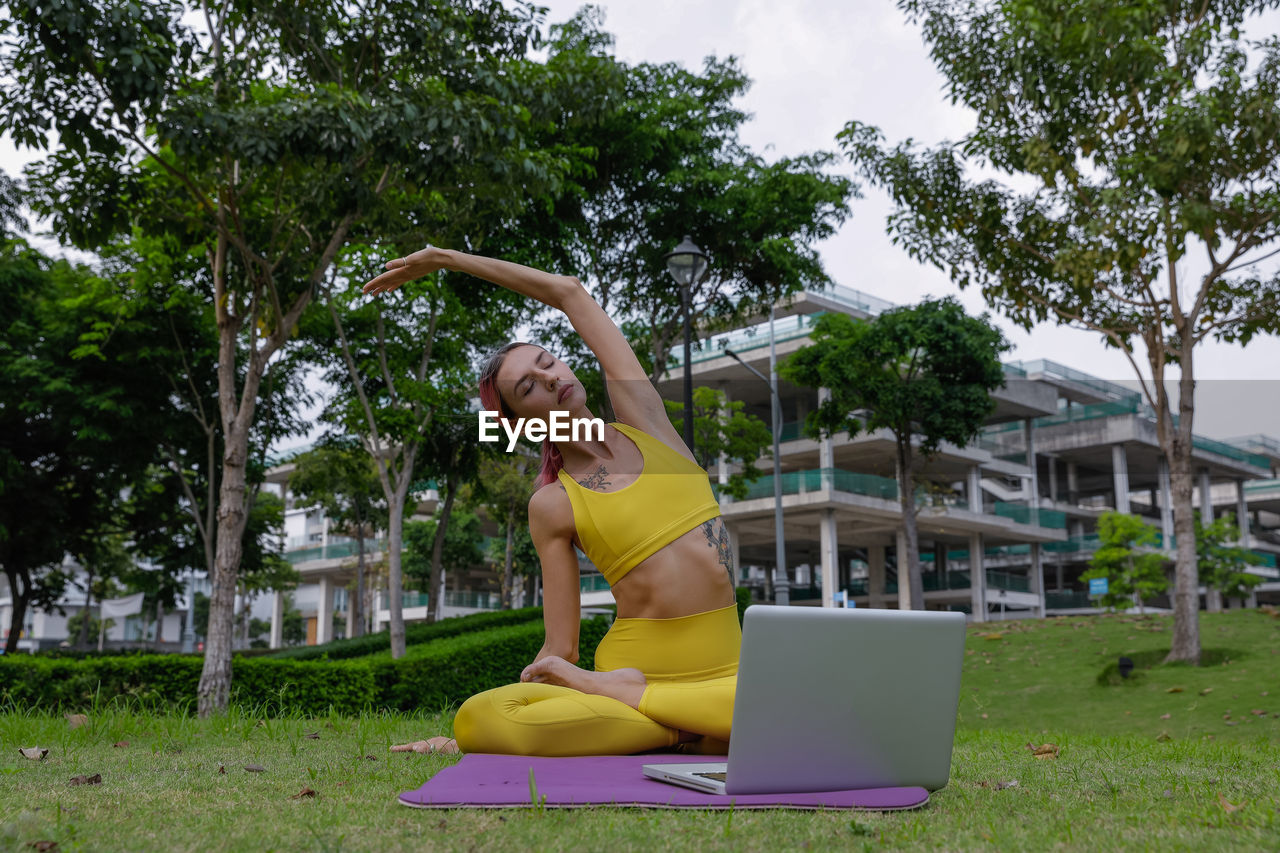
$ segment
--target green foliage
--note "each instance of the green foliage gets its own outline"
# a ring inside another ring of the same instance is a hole
[[[406,641],[408,649],[439,639],[542,619],[542,607],[528,607],[514,610],[485,612],[441,620],[434,623],[414,623],[406,625]],[[333,660],[361,657],[390,651],[389,633],[384,632],[317,645],[274,651],[270,657],[299,660],[315,660],[323,658]]]
[[[433,641],[414,647],[412,653],[397,661],[385,656],[369,660],[327,661],[282,660],[259,656],[235,658],[232,703],[247,708],[265,708],[274,715],[378,712],[385,710],[433,710],[457,704],[472,694],[515,681],[542,646],[544,629],[540,619],[447,637],[439,635]],[[193,706],[202,665],[200,656],[150,655],[87,658],[76,660],[23,656],[0,657],[0,700],[28,708],[82,709],[99,697],[117,697],[159,707],[180,708]],[[580,667],[592,668],[595,649],[609,627],[603,617],[583,621],[580,634]]]
[[[1207,587],[1217,589],[1225,595],[1247,597],[1252,589],[1266,580],[1263,576],[1240,570],[1243,565],[1262,565],[1262,558],[1250,549],[1238,545],[1240,533],[1233,513],[1226,513],[1205,526],[1198,511],[1195,516],[1196,546],[1199,578]]]
[[[963,446],[973,440],[995,405],[989,393],[1005,384],[1000,355],[1011,347],[986,316],[971,318],[953,297],[888,310],[867,322],[837,313],[822,315],[815,324],[811,344],[799,350],[778,367],[780,376],[809,387],[828,387],[832,394],[806,419],[806,434],[816,438],[846,429],[851,435],[887,427],[899,437],[919,436],[921,453],[932,455],[943,441]]]
[[[751,603],[752,592],[750,588],[744,587],[735,587],[735,594],[739,622],[741,626],[744,616],[745,610]]]
[[[479,544],[482,538],[480,518],[474,514],[454,508],[451,512],[442,551],[442,567],[448,571],[463,571],[479,564],[485,559]],[[437,518],[419,522],[406,522],[404,526],[404,538],[405,552],[402,558],[406,577],[413,578],[425,586],[430,579],[432,550],[438,525]],[[433,596],[436,590],[428,590]]]
[[[755,462],[762,454],[772,455],[772,428],[760,419],[744,412],[745,403],[741,401],[728,401],[723,391],[705,386],[693,387],[694,427],[694,452],[699,464],[705,468],[711,466],[723,452],[730,464],[740,469],[730,474],[727,483],[718,486],[719,492],[740,500],[745,498],[750,484],[762,476],[764,472],[755,466]],[[665,399],[664,403],[667,414],[677,432],[683,435],[684,402]]]
[[[1162,553],[1146,550],[1156,543],[1156,529],[1136,515],[1107,511],[1100,516],[1098,522],[1099,548],[1090,559],[1090,568],[1079,577],[1085,581],[1095,578],[1108,578],[1108,592],[1100,598],[1099,604],[1106,608],[1125,609],[1132,606],[1136,594],[1140,610],[1143,601],[1166,591],[1169,583],[1164,568],[1167,559]]]

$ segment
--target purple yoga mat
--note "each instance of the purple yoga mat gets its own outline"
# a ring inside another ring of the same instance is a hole
[[[528,775],[532,767],[537,789],[547,808],[571,808],[601,805],[663,808],[690,808],[711,809],[776,808],[890,810],[917,808],[928,800],[929,791],[919,786],[804,793],[752,794],[709,794],[644,777],[643,764],[708,762],[709,756],[674,754],[651,754],[554,758],[470,753],[454,765],[444,768],[418,789],[399,794],[400,804],[421,808],[465,808],[530,807],[532,802]]]

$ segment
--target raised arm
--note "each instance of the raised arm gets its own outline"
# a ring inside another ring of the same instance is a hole
[[[387,271],[367,283],[362,291],[373,294],[391,291],[405,283],[441,269],[465,272],[535,299],[563,312],[597,358],[604,373],[613,408],[620,420],[661,438],[675,449],[684,447],[683,439],[671,425],[661,398],[618,327],[575,277],[553,274],[515,263],[429,246],[404,258],[386,263]]]

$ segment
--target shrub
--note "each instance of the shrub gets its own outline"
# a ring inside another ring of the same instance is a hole
[[[478,613],[445,619],[432,623],[414,623],[406,625],[406,645],[411,646],[465,633],[485,630],[497,627],[531,622],[542,618],[542,607],[528,607],[517,609]],[[383,631],[359,637],[334,641],[327,644],[275,650],[266,655],[273,658],[300,660],[316,660],[325,658],[332,660],[355,658],[390,650],[389,632]]]
[[[534,658],[544,639],[543,624],[540,619],[436,640],[402,659],[306,661],[235,657],[231,701],[244,708],[269,708],[268,713],[355,714],[363,710],[433,710],[455,704],[475,693],[516,681],[522,668]],[[98,697],[109,701],[123,696],[146,706],[192,710],[203,664],[201,657],[174,655],[143,655],[77,660],[38,658],[24,655],[0,658],[0,701],[20,707],[56,710],[82,710]],[[607,630],[608,622],[603,616],[581,622],[579,666],[593,668],[595,647]]]

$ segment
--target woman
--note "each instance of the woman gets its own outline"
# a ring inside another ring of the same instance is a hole
[[[458,709],[453,726],[460,751],[556,756],[636,753],[687,744],[693,752],[727,753],[741,637],[727,533],[706,474],[668,420],[663,403],[617,326],[574,277],[551,274],[514,263],[430,247],[386,264],[387,271],[365,284],[364,293],[379,294],[441,269],[464,272],[520,293],[563,311],[601,363],[618,422],[606,426],[603,440],[544,441],[538,488],[529,503],[530,534],[540,558],[543,577],[545,642],[518,682],[472,696]],[[497,350],[484,367],[480,381],[481,404],[513,422],[517,417],[549,419],[553,410],[566,411],[571,419],[592,418],[581,386],[569,366],[538,345],[516,342]],[[595,673],[577,667],[580,608],[577,546],[605,573],[617,604],[617,618],[595,653]],[[392,748],[398,751],[455,751],[454,740],[440,737]]]

